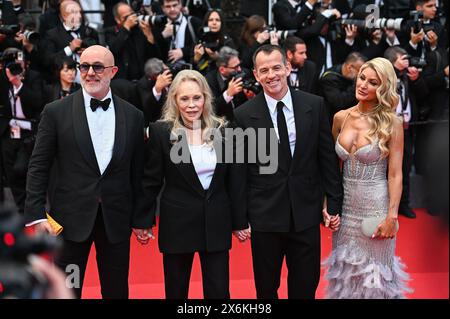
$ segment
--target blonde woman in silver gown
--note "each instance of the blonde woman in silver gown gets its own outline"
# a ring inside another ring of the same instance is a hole
[[[349,109],[340,111],[334,116],[333,131],[336,152],[342,161],[344,198],[341,217],[328,216],[324,211],[324,223],[333,230],[333,247],[331,255],[324,263],[327,269],[325,278],[329,281],[325,298],[368,299],[404,298],[404,294],[410,291],[404,282],[409,279],[399,258],[395,254],[398,208],[402,190],[403,122],[394,114],[399,98],[396,88],[397,80],[395,72],[390,62],[383,58],[375,58],[362,65],[357,78],[356,91],[357,105]],[[385,218],[377,227],[372,237],[366,237],[361,230],[361,224],[364,218],[373,217],[381,214]]]

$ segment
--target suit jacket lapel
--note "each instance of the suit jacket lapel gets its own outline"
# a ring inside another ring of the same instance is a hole
[[[302,100],[298,92],[291,90],[291,93],[293,101],[293,105],[295,121],[296,131],[296,141],[294,153],[293,158],[290,168],[291,172],[294,166],[298,161],[298,157],[305,153],[307,149],[307,144],[309,140],[309,134],[311,123],[311,106],[304,100]]]
[[[72,112],[73,116],[73,125],[75,133],[75,137],[79,147],[80,151],[83,155],[89,165],[93,169],[100,175],[99,166],[95,154],[87,120],[82,90],[78,90],[73,96]]]
[[[125,114],[124,109],[122,104],[114,94],[113,97],[114,106],[115,114],[115,134],[113,152],[111,160],[104,172],[104,175],[109,171],[111,167],[114,167],[114,165],[119,163],[123,155],[125,148],[127,133],[127,126]]]

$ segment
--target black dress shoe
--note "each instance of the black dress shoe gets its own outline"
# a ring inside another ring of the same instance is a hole
[[[414,213],[410,207],[406,207],[408,208],[404,208],[399,210],[399,214],[400,214],[408,218],[416,218],[416,214]]]

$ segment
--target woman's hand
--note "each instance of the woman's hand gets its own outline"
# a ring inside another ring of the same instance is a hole
[[[389,238],[390,239],[394,238],[396,236],[397,230],[396,223],[397,225],[397,218],[395,217],[390,217],[388,216],[381,224],[377,226],[377,228],[372,236],[372,238],[385,239]]]

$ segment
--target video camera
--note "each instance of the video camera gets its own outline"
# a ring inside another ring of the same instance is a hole
[[[42,275],[34,271],[28,261],[28,257],[34,254],[49,253],[53,253],[60,247],[60,243],[56,237],[52,237],[48,235],[40,235],[32,236],[25,234],[23,230],[24,224],[22,217],[12,206],[6,206],[0,207],[0,236],[3,240],[0,243],[0,299],[8,298],[31,299],[40,299],[44,298],[48,288],[48,282]]]
[[[12,75],[18,75],[22,73],[24,71],[20,62],[21,61],[23,61],[23,52],[19,51],[20,52],[8,53],[3,53],[0,57],[0,63],[3,67],[3,69],[4,69],[8,68],[10,71]]]
[[[260,85],[253,76],[249,75],[246,71],[234,71],[230,73],[229,78],[230,79],[234,78],[236,79],[241,78],[242,80],[242,85],[243,89],[245,89],[251,91],[256,94],[257,94],[262,91],[260,90],[262,89]]]

